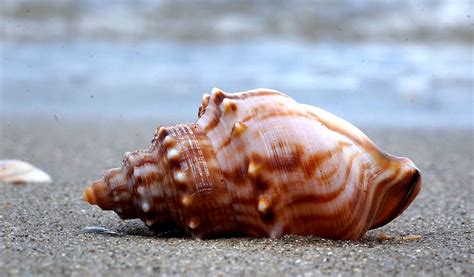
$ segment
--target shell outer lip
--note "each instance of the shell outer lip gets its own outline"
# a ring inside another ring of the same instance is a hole
[[[370,229],[375,229],[383,226],[387,224],[402,213],[411,203],[414,199],[421,189],[421,185],[422,179],[420,172],[417,168],[414,175],[411,177],[410,182],[411,186],[398,207],[392,212],[390,216],[387,216],[384,220],[377,224],[370,227]]]

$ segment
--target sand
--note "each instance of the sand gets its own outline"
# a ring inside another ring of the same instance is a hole
[[[150,121],[123,122],[119,119],[97,121],[52,119],[32,120],[2,118],[1,123],[0,146],[0,158],[13,158],[27,160],[48,172],[55,179],[52,184],[0,185],[0,275],[73,275],[77,276],[102,274],[149,275],[163,274],[252,276],[257,275],[377,275],[473,275],[473,187],[474,167],[473,134],[471,129],[434,130],[361,127],[381,147],[391,153],[411,158],[421,170],[424,182],[423,190],[411,207],[397,219],[384,227],[368,232],[361,241],[336,241],[312,237],[286,236],[280,239],[254,238],[234,238],[206,240],[187,238],[159,238],[150,233],[140,220],[122,221],[113,212],[105,212],[81,201],[82,189],[91,181],[101,176],[106,169],[120,165],[124,151],[146,148],[153,134],[155,124]],[[87,226],[102,226],[117,231],[121,235],[83,234],[79,231]]]

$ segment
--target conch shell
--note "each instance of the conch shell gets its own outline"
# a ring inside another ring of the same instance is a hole
[[[126,153],[121,167],[107,171],[104,177],[85,189],[83,199],[106,210],[114,210],[122,219],[139,218],[156,230],[180,229],[195,237],[205,238],[237,235],[279,237],[285,234],[314,235],[326,238],[358,240],[368,230],[385,225],[399,215],[409,206],[421,189],[421,174],[410,159],[394,157],[382,151],[358,129],[349,123],[319,108],[298,103],[283,93],[268,89],[260,89],[234,94],[227,93],[214,88],[211,95],[204,94],[197,122],[160,128],[156,131],[149,149]]]

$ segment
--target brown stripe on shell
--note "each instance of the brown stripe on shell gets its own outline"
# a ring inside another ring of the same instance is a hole
[[[214,104],[214,114],[212,115],[207,115],[212,117],[211,119],[205,127],[204,130],[205,133],[208,133],[215,129],[219,124],[222,115],[222,111],[219,107],[219,106],[224,99],[225,97],[224,93],[221,90],[214,88],[210,97]],[[201,117],[205,114],[206,109],[202,112]]]
[[[261,170],[269,173],[281,171],[286,172],[291,172],[299,168],[302,162],[302,158],[304,151],[301,145],[294,145],[293,149],[286,148],[288,147],[283,145],[283,148],[278,148],[281,147],[279,143],[285,143],[280,141],[272,146],[272,153],[270,157],[267,157],[261,154],[257,153],[253,153],[250,157],[249,161],[261,166]],[[281,155],[275,154],[277,149],[284,149],[286,155]]]
[[[349,158],[348,165],[345,170],[344,175],[341,182],[337,185],[335,190],[331,191],[330,193],[318,192],[318,186],[321,186],[321,184],[316,184],[311,182],[311,180],[305,180],[309,182],[300,184],[301,188],[306,188],[306,190],[302,192],[302,195],[297,193],[288,195],[289,200],[285,202],[283,201],[275,206],[275,210],[284,210],[290,207],[303,206],[310,203],[316,203],[321,204],[326,203],[332,201],[338,197],[345,189],[345,185],[347,180],[351,173],[352,167],[355,160],[361,154],[355,153]]]
[[[278,221],[284,221],[285,218],[288,218],[287,214],[297,212],[311,204],[311,201],[316,201],[312,203],[324,203],[333,200],[343,192],[345,187],[345,181],[351,172],[351,166],[349,165],[346,171],[344,178],[339,186],[339,189],[331,193],[327,193],[315,194],[314,189],[306,192],[307,193],[298,197],[294,194],[288,194],[287,184],[275,183],[278,179],[278,176],[268,179],[263,177],[263,175],[259,176],[259,180],[254,181],[267,184],[264,186],[256,184],[258,189],[262,189],[266,191],[267,199],[269,199],[269,217],[265,212],[263,219],[271,220],[271,225]],[[287,173],[293,171],[298,167],[294,167],[287,168],[280,166],[273,167],[264,166],[273,163],[264,163],[263,170],[275,171],[280,170]],[[350,159],[350,164],[351,164],[359,154],[354,154]],[[285,199],[292,199],[286,202],[280,197],[285,194]],[[301,184],[300,187],[304,188],[310,184]],[[316,217],[319,218],[323,214],[317,214]],[[264,176],[274,176],[268,173]],[[334,215],[326,215],[329,217]]]
[[[291,100],[291,98],[281,92],[269,90],[262,90],[256,91],[252,93],[234,94],[229,94],[225,93],[221,90],[215,89],[212,94],[211,97],[215,106],[214,113],[213,117],[204,129],[205,132],[208,133],[215,129],[219,124],[222,115],[222,111],[219,107],[225,98],[235,100],[247,100],[258,97],[279,96],[285,97]],[[234,103],[236,110],[238,105]],[[204,115],[204,111],[202,113],[200,112],[201,116]],[[245,119],[242,121],[245,122]]]
[[[367,221],[367,212],[373,204],[373,201],[370,200],[370,192],[376,195],[381,192],[375,190],[379,188],[374,188],[374,176],[370,176],[367,180],[365,175],[363,175],[363,180],[359,180],[360,184],[364,184],[367,186],[367,190],[363,190],[358,186],[358,193],[351,200],[356,203],[352,205],[353,209],[351,215],[351,219],[347,221],[356,223],[354,224],[350,224],[340,231],[340,234],[344,234],[344,238],[349,239],[356,240],[361,238],[364,233],[368,230],[370,226],[370,222]],[[369,165],[362,164],[363,169],[362,170],[366,169]],[[358,196],[362,193],[363,197]]]
[[[245,220],[239,228],[240,233],[242,233],[248,236],[263,237],[268,235],[268,231],[265,224],[256,224]]]
[[[333,149],[329,150],[328,150],[311,154],[309,158],[304,161],[303,165],[304,171],[306,174],[308,179],[312,178],[314,175],[316,170],[321,170],[323,163],[327,162],[327,160],[331,159],[333,155]],[[328,174],[326,178],[330,178],[331,177],[337,172],[337,168],[333,167],[329,172],[325,172],[325,174]]]
[[[376,146],[369,138],[364,135],[361,139],[358,136],[351,133],[337,124],[334,124],[323,117],[319,116],[308,109],[307,112],[317,120],[322,123],[325,127],[335,132],[344,136],[362,148],[366,151],[371,154],[376,161],[381,164],[385,164],[389,163],[393,159],[398,159],[393,156],[386,153]]]
[[[213,98],[213,101],[216,107],[218,107],[222,102],[226,96],[222,90],[215,88],[214,88],[211,95],[211,98]]]
[[[258,110],[253,110],[251,114],[247,115],[242,121],[247,122],[253,119],[256,120],[262,121],[267,120],[271,118],[278,117],[297,117],[309,119],[314,119],[316,118],[312,115],[305,112],[301,112],[293,110],[290,110],[286,111],[279,108],[274,107],[270,107],[269,109],[264,110],[256,109]]]
[[[410,198],[414,188],[420,177],[419,171],[415,170],[414,172],[408,172],[400,178],[394,178],[394,181],[390,185],[390,189],[385,192],[383,199],[379,202],[384,204],[384,209],[379,208],[372,224],[371,229],[380,227],[386,224],[394,218],[398,216],[406,207]],[[394,195],[393,191],[399,191],[396,195],[402,194],[404,195],[403,199],[395,205],[392,203],[388,207],[386,202],[392,200],[391,196]],[[397,182],[396,186],[392,185]]]
[[[224,148],[230,145],[233,140],[234,140],[243,134],[248,128],[244,123],[240,122],[236,122],[233,126],[230,134],[224,141],[219,147],[218,145],[216,152],[218,152],[222,150]]]
[[[371,191],[372,195],[372,199],[370,199],[371,207],[368,213],[368,217],[373,219],[367,224],[371,226],[377,215],[378,215],[381,203],[387,198],[389,194],[388,191],[394,188],[389,187],[389,184],[393,183],[394,181],[399,179],[400,168],[396,168],[393,174],[380,181],[376,183],[376,175],[374,176],[371,184],[373,187]],[[385,171],[381,168],[381,172]]]
[[[252,110],[252,113],[245,117],[240,123],[244,123],[250,121],[251,119],[260,121],[260,122],[271,118],[278,117],[302,117],[310,119],[315,119],[306,113],[290,111],[291,112],[282,112],[279,108],[274,110],[262,110],[264,111],[256,110]],[[230,132],[232,133],[224,140],[222,144],[217,147],[217,151],[220,151],[225,148],[229,146],[234,138],[234,132]],[[219,120],[215,117],[208,126],[205,130],[207,132],[212,131],[219,124]],[[219,119],[222,114],[223,113],[219,113],[218,115]],[[257,132],[255,135],[260,136],[261,134]]]
[[[235,203],[240,205],[241,208],[235,209],[236,218],[238,218],[239,224],[239,230],[244,233],[248,227],[246,226],[258,226],[258,228],[254,228],[260,232],[262,230],[266,230],[268,226],[265,222],[263,222],[260,214],[257,209],[257,198],[253,197],[250,199],[237,199]]]
[[[176,205],[182,206],[182,198],[186,196],[191,196],[193,200],[189,207],[184,207],[182,217],[187,228],[193,229],[193,233],[198,236],[211,236],[215,233],[228,232],[236,229],[236,223],[231,204],[231,199],[227,199],[229,196],[225,182],[221,171],[218,167],[214,151],[205,133],[197,124],[190,124],[186,125],[180,125],[170,128],[170,133],[177,138],[177,144],[181,149],[181,157],[179,167],[188,178],[194,179],[187,181],[187,191],[180,193],[176,196]],[[189,227],[189,221],[193,218],[200,221],[198,225]],[[213,159],[215,167],[210,166]],[[213,199],[207,196],[213,194]]]
[[[202,98],[202,103],[198,110],[198,118],[201,118],[204,114],[209,103],[210,97],[210,95],[208,94],[204,94]]]
[[[220,119],[222,115],[222,111],[220,109],[216,109],[214,113],[214,115],[211,120],[207,125],[204,130],[204,132],[208,133],[215,129],[219,124]]]
[[[319,234],[329,238],[357,239],[358,237],[348,235],[347,232],[352,230],[356,234],[360,234],[360,230],[355,229],[351,222],[351,218],[354,218],[358,216],[359,212],[358,210],[354,211],[351,208],[354,202],[356,202],[360,200],[362,191],[356,187],[355,190],[355,194],[339,208],[339,212],[335,214],[331,214],[311,213],[313,216],[304,213],[307,211],[304,209],[299,209],[299,211],[303,211],[303,214],[295,214],[292,218],[293,224],[287,227],[291,230],[291,233],[302,234],[310,234],[316,231]],[[297,222],[306,222],[308,225],[298,225]],[[312,225],[316,222],[316,226]],[[365,201],[359,201],[363,203]],[[359,207],[363,209],[363,206]]]
[[[361,174],[359,174],[359,185],[355,189],[357,190],[357,194],[351,197],[351,206],[347,207],[350,212],[350,217],[347,221],[346,227],[341,229],[338,233],[341,237],[348,239],[358,239],[366,232],[369,227],[366,220],[361,220],[364,211],[368,209],[366,200],[367,196],[367,191],[362,190],[361,186],[366,185],[368,186],[366,176],[367,175],[363,174],[361,179]],[[363,169],[359,171],[362,172],[365,168],[363,164]]]
[[[247,161],[243,161],[242,165],[233,169],[232,171],[222,171],[223,177],[227,180],[231,180],[237,185],[246,185],[247,173],[248,163],[249,165],[248,159]]]
[[[292,200],[281,203],[273,208],[277,217],[285,218],[284,214],[291,210],[292,216],[290,222],[296,222],[300,216],[299,213],[310,207],[316,203],[320,204],[327,203],[331,201],[336,201],[339,196],[345,189],[345,182],[352,172],[352,165],[355,160],[360,154],[353,154],[350,159],[350,164],[346,169],[345,176],[339,185],[337,190],[330,193],[318,193],[314,190],[307,191],[300,194],[292,194],[286,196]],[[352,197],[339,208],[337,214],[324,214],[322,211],[313,213],[315,217],[313,220],[317,220],[321,218],[337,218],[341,221],[347,223],[347,217],[350,216],[351,206],[358,196],[360,192],[357,186],[355,189],[357,194]],[[346,229],[339,228],[340,232],[333,230],[333,234],[342,234]],[[304,232],[305,227],[299,226],[303,229],[297,233]],[[308,184],[304,185],[302,183],[301,187],[309,186]],[[348,224],[346,228],[351,228]],[[306,217],[309,215],[305,215],[302,217]],[[288,229],[292,227],[284,227]]]

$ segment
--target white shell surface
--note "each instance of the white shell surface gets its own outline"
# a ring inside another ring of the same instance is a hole
[[[34,166],[27,162],[19,160],[0,160],[0,182],[17,184],[32,183],[48,183],[53,182],[51,178],[47,173],[40,169]]]

